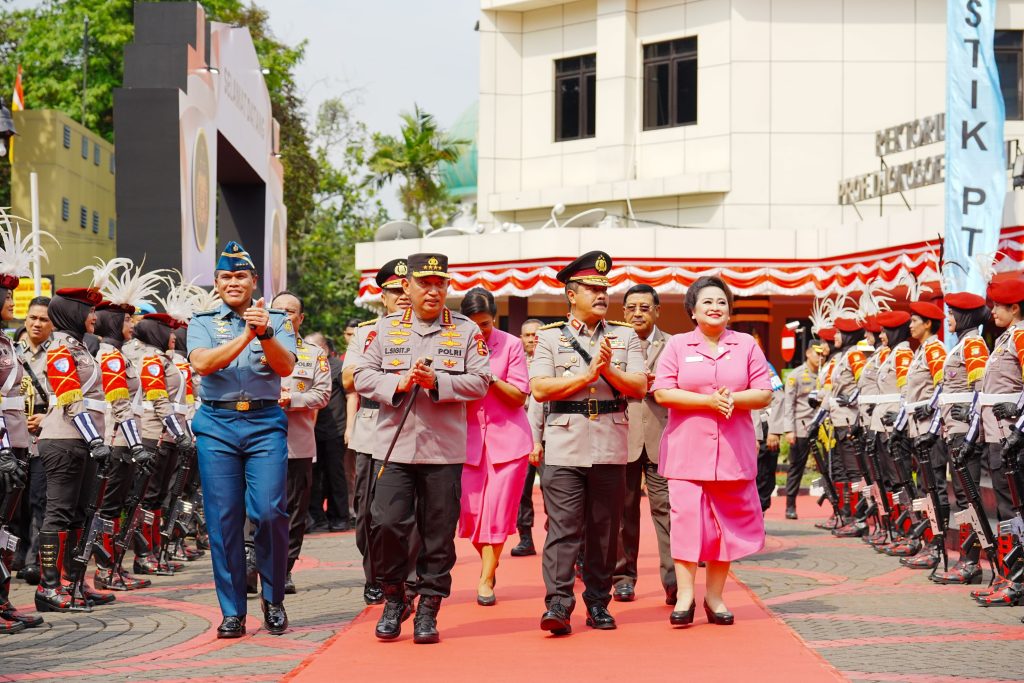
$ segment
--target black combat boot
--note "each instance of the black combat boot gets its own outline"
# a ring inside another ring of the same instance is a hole
[[[19,612],[9,600],[10,576],[6,580],[0,581],[0,633],[13,633],[28,628],[43,625],[43,618]],[[4,561],[0,557],[0,562]]]
[[[524,528],[519,530],[520,542],[510,550],[510,554],[517,557],[537,555],[533,540],[531,528]]]
[[[971,544],[972,528],[970,524],[961,524],[959,530],[959,542],[961,550],[960,558],[949,571],[938,572],[929,577],[934,582],[940,584],[969,584],[981,582],[983,571],[979,563],[980,559],[981,545],[976,541]]]
[[[59,557],[61,559],[61,536],[66,537],[67,532],[49,532],[41,531],[39,535],[39,546],[41,577],[35,595],[35,605],[38,612],[66,612],[72,610],[71,598],[61,582],[61,573]],[[76,605],[75,609],[81,611],[90,611],[87,605]]]
[[[246,593],[249,595],[254,595],[258,593],[258,573],[255,550],[254,546],[247,543],[245,547],[246,581]]]
[[[419,601],[414,622],[414,642],[418,644],[427,644],[438,643],[440,639],[436,621],[441,602],[441,596],[421,595]]]
[[[376,626],[375,634],[379,639],[390,640],[400,637],[401,629],[401,623],[408,619],[411,613],[411,605],[407,601],[404,581],[397,583],[382,583],[385,601],[382,614]]]

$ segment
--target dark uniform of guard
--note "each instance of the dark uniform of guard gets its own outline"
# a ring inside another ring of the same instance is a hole
[[[567,320],[542,327],[530,370],[532,395],[547,406],[544,431],[546,453],[541,486],[549,521],[542,561],[547,610],[541,618],[541,628],[560,636],[571,632],[570,617],[574,607],[575,564],[582,545],[584,556],[582,574],[588,626],[599,629],[615,629],[615,620],[608,611],[617,552],[617,538],[623,506],[628,448],[627,398],[642,398],[648,386],[640,342],[631,324],[606,322],[608,275],[612,265],[611,256],[598,250],[580,256],[556,275],[566,286],[571,311]]]
[[[466,459],[467,427],[465,402],[482,399],[488,390],[491,374],[486,343],[475,322],[445,307],[448,281],[447,258],[441,254],[413,254],[407,259],[410,278],[403,284],[412,301],[412,308],[385,316],[373,326],[353,371],[356,391],[380,404],[376,430],[372,476],[377,478],[369,508],[371,520],[370,550],[375,573],[384,591],[386,604],[375,634],[382,639],[396,639],[411,607],[406,600],[404,583],[408,572],[411,533],[415,528],[420,534],[423,549],[417,559],[418,602],[413,640],[418,643],[438,643],[436,619],[442,598],[451,594],[451,570],[456,561],[454,538],[460,511],[462,467]],[[386,468],[382,462],[393,439],[395,443]],[[408,414],[404,426],[399,430],[404,414]],[[427,390],[412,389],[427,383]]]
[[[262,579],[261,603],[267,630],[274,635],[285,632],[288,623],[283,604],[288,554],[288,522],[286,490],[288,419],[279,404],[282,379],[294,366],[296,349],[294,332],[284,312],[270,310],[263,333],[256,335],[259,326],[248,324],[244,315],[258,315],[261,301],[254,305],[241,304],[242,315],[225,303],[214,310],[196,314],[188,328],[189,361],[203,377],[199,388],[202,404],[193,421],[213,565],[216,591],[224,619],[217,632],[218,637],[233,638],[245,634],[246,596],[243,528],[246,517],[255,523],[256,562]],[[216,263],[217,278],[249,271],[255,280],[255,269],[250,256],[237,243],[230,242]],[[231,350],[235,354],[219,369],[208,360],[211,354]],[[288,372],[276,372],[270,357],[288,358]],[[201,360],[195,355],[204,352]]]
[[[816,410],[810,405],[810,397],[817,387],[817,375],[820,368],[824,346],[822,342],[812,342],[805,352],[805,362],[798,366],[789,373],[785,382],[782,410],[783,416],[783,428],[789,447],[787,479],[785,487],[787,519],[797,519],[796,502],[812,443],[816,436],[808,433],[808,428]]]

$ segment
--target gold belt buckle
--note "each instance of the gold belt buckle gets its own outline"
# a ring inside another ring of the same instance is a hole
[[[598,403],[597,399],[587,399],[587,414],[590,420],[596,420],[599,414],[598,409]]]
[[[244,412],[250,410],[250,401],[238,401],[235,405],[236,411]]]

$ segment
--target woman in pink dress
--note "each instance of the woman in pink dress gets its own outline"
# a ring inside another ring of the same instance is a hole
[[[695,608],[694,583],[699,561],[707,562],[704,608],[710,623],[729,625],[735,620],[722,599],[730,562],[759,551],[764,545],[764,523],[755,482],[757,446],[750,410],[765,408],[771,400],[770,375],[765,355],[752,336],[728,329],[733,297],[726,283],[717,277],[701,277],[686,291],[685,308],[697,325],[694,331],[672,337],[662,354],[652,389],[656,401],[669,409],[668,422],[662,438],[659,471],[669,482],[671,545],[678,585],[677,602],[669,622],[676,626],[692,623]]]
[[[515,521],[528,466],[528,457],[534,446],[527,414],[523,409],[530,389],[525,351],[519,338],[495,328],[497,310],[492,293],[476,287],[467,293],[461,304],[461,312],[478,324],[482,334],[476,352],[488,355],[492,374],[490,388],[483,400],[467,403],[467,459],[463,471],[459,535],[472,541],[482,561],[477,600],[482,607],[496,604],[494,589],[496,568],[507,537],[516,530]]]

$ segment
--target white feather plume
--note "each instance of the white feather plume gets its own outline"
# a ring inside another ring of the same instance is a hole
[[[869,317],[875,316],[883,312],[891,310],[891,302],[895,302],[895,298],[885,293],[879,286],[877,282],[872,281],[861,295],[857,310],[856,318],[861,321],[865,320]]]
[[[88,272],[92,272],[92,279],[89,288],[98,291],[103,291],[107,286],[114,272],[120,269],[129,269],[134,265],[130,259],[119,257],[106,261],[96,256],[97,265],[88,265],[78,270],[65,274],[70,276]]]
[[[134,268],[130,264],[122,268],[119,273],[111,273],[106,284],[101,291],[105,299],[115,304],[130,305],[137,307],[144,305],[152,306],[161,286],[165,281],[163,269],[146,273],[141,272],[144,264]]]
[[[196,290],[194,302],[194,310],[197,312],[203,312],[212,310],[218,308],[222,301],[215,287],[208,291],[200,287],[195,287]]]
[[[974,261],[985,283],[990,283],[997,271],[997,263],[1001,258],[1005,258],[1007,255],[1000,251],[996,251],[991,253],[983,253],[974,255]]]
[[[818,334],[820,330],[829,328],[832,324],[831,312],[833,308],[831,300],[824,298],[816,298],[813,303],[810,315],[811,325],[811,330],[813,334]]]
[[[907,270],[900,277],[897,281],[897,285],[902,285],[907,287],[907,297],[908,301],[918,301],[923,293],[935,291],[930,286],[924,283],[923,279],[916,276],[911,271]],[[922,275],[926,274],[930,270],[926,268],[925,272]]]
[[[28,222],[20,217],[9,214],[5,208],[0,207],[0,274],[12,275],[20,277],[32,275],[32,267],[36,257],[48,260],[48,256],[44,247],[34,247],[31,230],[23,235],[21,229],[21,222]],[[40,231],[40,235],[57,242],[53,235],[45,231]]]
[[[168,288],[168,292],[163,298],[157,297],[166,313],[180,322],[187,323],[197,310],[196,305],[199,293],[205,294],[205,290],[190,282],[181,282],[181,272],[173,271],[179,278],[167,277],[163,278]]]

